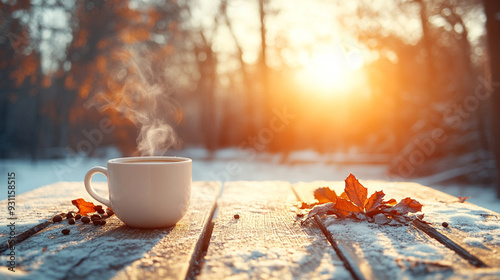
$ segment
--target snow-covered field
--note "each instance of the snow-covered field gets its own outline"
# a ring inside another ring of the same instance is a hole
[[[211,156],[203,149],[191,148],[180,151],[171,151],[168,155],[185,156],[193,159],[193,180],[231,181],[244,180],[258,181],[263,180],[282,180],[292,182],[304,182],[321,180],[334,181],[344,180],[351,173],[361,180],[373,179],[378,180],[395,180],[386,175],[386,165],[376,162],[383,162],[383,156],[371,156],[367,159],[360,155],[354,154],[318,154],[313,151],[299,151],[290,154],[283,163],[283,154],[260,153],[254,156],[244,156],[242,152],[235,149],[228,149],[220,150]],[[106,166],[107,159],[121,156],[116,150],[108,150],[104,158],[90,158],[74,156],[69,156],[65,159],[32,161],[23,159],[0,160],[0,173],[4,177],[3,181],[7,183],[7,172],[16,172],[16,189],[18,194],[60,181],[83,181],[86,171],[94,166]],[[430,184],[424,179],[415,179],[416,182],[435,188],[455,196],[472,196],[468,201],[494,211],[500,214],[500,200],[496,198],[495,189],[478,186],[464,185],[439,186]],[[5,186],[0,194],[0,200],[7,198],[7,190]],[[105,181],[105,176],[98,174],[92,178],[97,181]],[[361,163],[367,160],[373,163]]]

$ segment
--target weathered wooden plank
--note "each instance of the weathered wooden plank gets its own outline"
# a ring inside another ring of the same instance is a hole
[[[193,182],[191,204],[186,216],[173,227],[161,229],[135,229],[127,226],[114,216],[108,219],[105,226],[96,226],[79,222],[75,225],[68,225],[66,219],[61,223],[51,225],[16,246],[16,272],[11,272],[6,269],[0,272],[0,278],[9,278],[14,276],[21,279],[109,279],[113,278],[126,279],[185,279],[201,247],[201,243],[216,206],[215,202],[220,190],[220,184],[211,182]],[[63,211],[74,210],[70,200],[82,197],[97,204],[86,192],[81,182],[79,183],[60,183],[41,188],[18,196],[18,219],[20,231],[41,222],[56,213]],[[61,235],[61,228],[72,229],[69,235]],[[1,220],[0,227],[3,231],[5,225],[5,219]],[[6,262],[6,254],[0,256],[2,263]],[[105,184],[94,184],[105,189]],[[1,201],[0,207],[4,207],[6,201]]]
[[[373,181],[366,181],[366,186],[372,190],[377,190],[384,189],[387,197],[393,197],[399,199],[409,196],[418,200],[424,205],[422,210],[425,215],[425,220],[431,223],[431,226],[464,248],[469,252],[478,257],[489,266],[495,268],[500,267],[500,224],[500,214],[476,205],[466,202],[461,204],[457,197],[436,190],[416,183],[401,183]],[[442,227],[443,222],[449,223],[449,227]]]
[[[314,227],[302,227],[296,216],[296,206],[298,202],[288,182],[230,182],[225,184],[223,193],[218,202],[218,212],[208,250],[198,279],[223,279],[227,278],[248,279],[265,279],[269,278],[290,279],[352,279],[350,275],[320,230]],[[238,219],[234,218],[236,214],[240,215]]]
[[[500,276],[498,268],[486,269],[477,269],[438,242],[412,227],[396,227],[380,226],[363,222],[341,221],[330,218],[322,221],[335,238],[351,249],[351,253],[356,255],[358,263],[366,278],[393,279],[423,275],[441,277],[447,277],[452,275],[458,277],[496,277]],[[430,188],[413,183],[393,183],[377,181],[361,181],[368,189],[368,195],[377,190],[383,190],[387,198],[394,198],[398,200],[409,196],[418,200],[424,205],[425,220],[430,222],[434,228],[456,241],[463,241],[466,235],[470,238],[476,238],[480,234],[484,235],[481,240],[484,247],[490,250],[488,253],[459,242],[466,249],[478,256],[490,266],[498,267],[497,259],[500,234],[500,223],[496,223],[495,213],[470,203],[459,203],[457,198]],[[317,187],[328,186],[341,194],[346,184],[342,181],[330,182],[319,181],[308,183],[298,183],[293,186],[295,193],[305,201],[314,202],[313,192]],[[452,223],[454,227],[443,228],[440,224],[446,220]],[[482,216],[486,213],[491,221],[484,225]],[[372,238],[362,231],[371,231]],[[462,222],[461,229],[454,220]],[[477,229],[480,225],[484,226],[482,231]],[[461,239],[452,238],[462,235]],[[474,229],[467,232],[468,227]],[[378,246],[373,246],[374,241]],[[485,234],[490,237],[485,238]]]

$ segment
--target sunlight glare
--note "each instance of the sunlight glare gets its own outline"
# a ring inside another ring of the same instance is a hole
[[[302,87],[306,87],[310,93],[329,96],[336,95],[346,95],[354,85],[352,76],[353,72],[363,66],[363,60],[361,55],[355,52],[351,52],[347,54],[339,47],[332,50],[324,50],[315,52],[306,59],[301,59],[303,66],[301,70],[297,72],[297,78]]]

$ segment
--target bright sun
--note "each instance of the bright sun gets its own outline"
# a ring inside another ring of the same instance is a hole
[[[354,71],[362,67],[363,63],[361,55],[354,53],[346,54],[341,48],[327,51],[327,50],[315,52],[310,56],[302,61],[303,67],[297,73],[298,82],[311,93],[328,96],[341,96],[347,94],[355,84],[353,76]]]

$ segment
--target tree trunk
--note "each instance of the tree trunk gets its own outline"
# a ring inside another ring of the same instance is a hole
[[[223,14],[225,22],[234,41],[237,49],[238,54],[237,54],[240,65],[244,85],[243,92],[246,103],[245,121],[245,133],[249,135],[255,135],[257,131],[255,124],[256,121],[255,116],[257,115],[256,110],[256,105],[255,90],[252,84],[249,71],[247,65],[243,59],[243,49],[237,37],[232,24],[228,17],[226,8],[227,0],[222,2],[223,7],[221,10]]]
[[[494,109],[495,110],[491,110],[492,124],[492,132],[494,140],[494,153],[496,161],[497,178],[497,195],[500,199],[500,121],[500,46],[500,1],[496,0],[484,0],[484,8],[487,18],[486,26],[490,60],[492,79],[491,77],[493,92],[491,98],[491,103]]]
[[[266,34],[267,30],[265,21],[267,14],[266,7],[269,0],[259,0],[259,6],[260,26],[261,48],[260,60],[259,67],[261,75],[262,92],[263,110],[262,114],[264,117],[264,121],[269,121],[269,113],[271,109],[271,99],[269,87],[269,71],[266,58],[267,54]]]
[[[436,68],[434,64],[433,51],[433,40],[430,33],[429,28],[429,23],[427,10],[426,3],[421,0],[417,0],[420,4],[420,17],[422,28],[423,33],[422,38],[425,49],[426,55],[426,88],[429,92],[424,96],[424,100],[421,100],[422,104],[429,105],[430,97],[434,96],[437,92],[435,84],[436,72]]]

